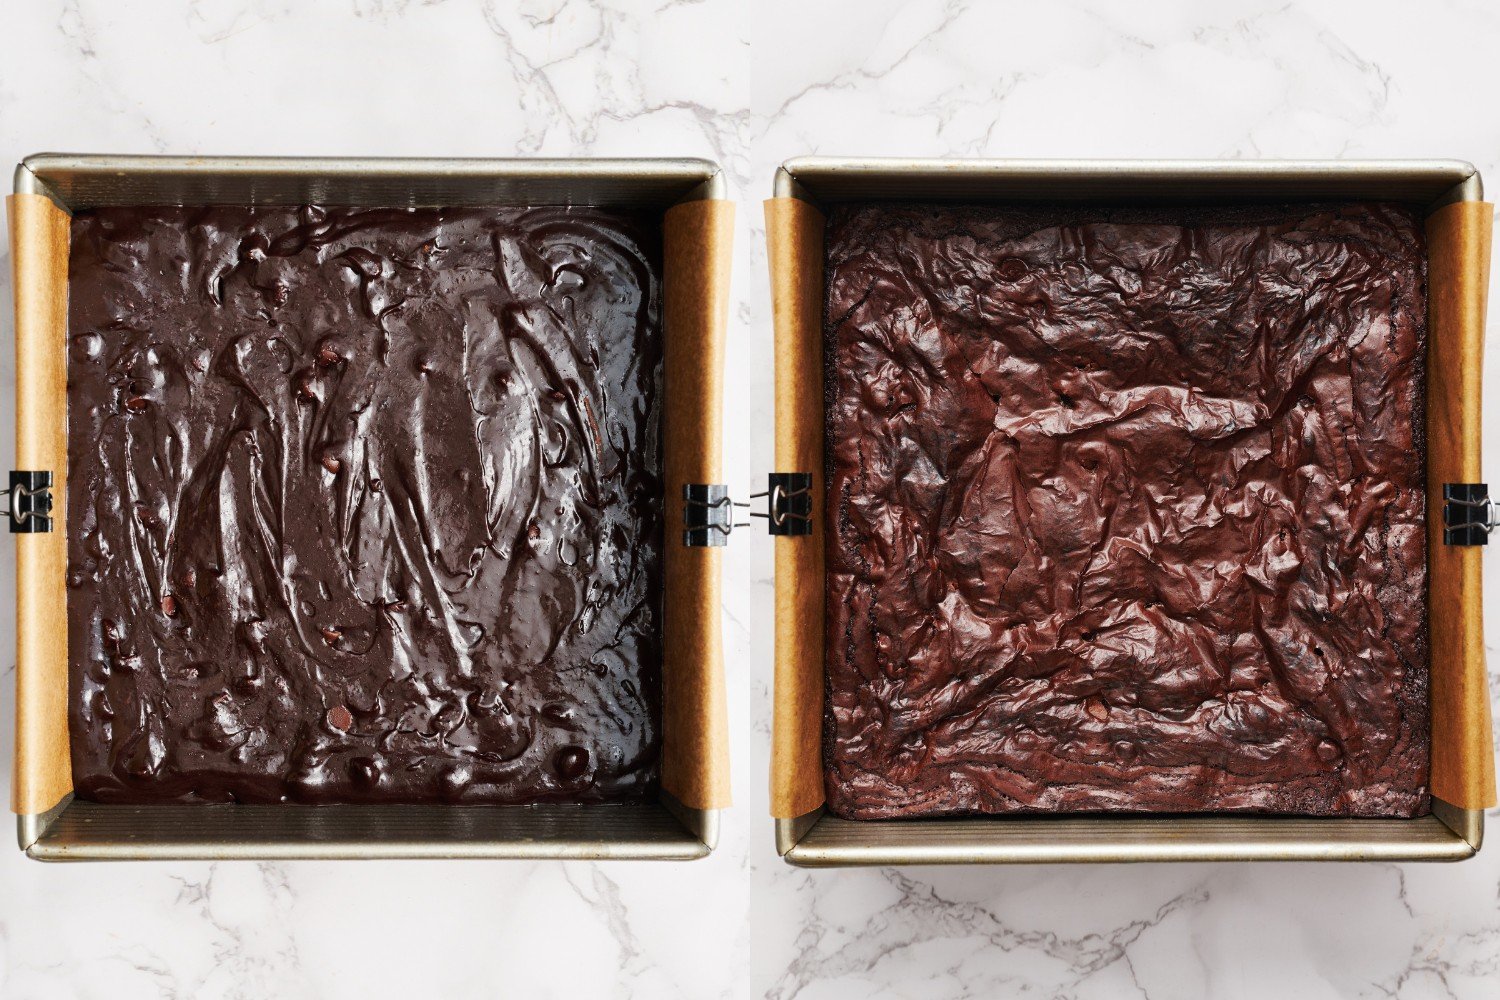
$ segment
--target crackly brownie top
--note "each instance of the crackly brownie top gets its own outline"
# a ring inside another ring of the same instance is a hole
[[[869,204],[836,208],[828,219],[826,324],[828,584],[826,790],[832,811],[853,818],[1037,811],[1247,811],[1331,815],[1410,815],[1427,810],[1428,747],[1423,404],[1426,255],[1419,212],[1392,204],[1217,208],[982,207]]]

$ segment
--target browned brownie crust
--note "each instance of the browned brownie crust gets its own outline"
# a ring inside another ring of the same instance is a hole
[[[1319,815],[1408,816],[1427,811],[1428,748],[1424,449],[1425,251],[1420,212],[1397,204],[1112,210],[1095,207],[838,206],[827,221],[827,628],[826,795],[835,815],[859,819],[1027,811],[1244,811]]]

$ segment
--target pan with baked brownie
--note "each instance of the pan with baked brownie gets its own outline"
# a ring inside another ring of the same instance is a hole
[[[66,238],[66,489],[52,512],[65,564],[66,727],[72,804],[26,846],[43,858],[120,849],[88,838],[134,817],[158,829],[168,812],[195,831],[219,824],[223,852],[335,853],[345,839],[350,852],[694,856],[712,847],[717,719],[663,716],[669,693],[712,686],[718,663],[669,646],[667,591],[716,571],[711,558],[667,544],[671,480],[718,457],[684,452],[668,363],[713,367],[722,324],[700,322],[722,276],[710,248],[725,234],[714,166],[700,161],[433,163],[143,161],[126,165],[129,183],[107,182],[110,165],[86,158],[41,158],[21,168],[37,184],[28,207]],[[181,853],[213,848],[152,835],[151,850]],[[390,847],[397,835],[426,847]]]
[[[1455,677],[1474,669],[1453,653],[1454,614],[1430,607],[1429,576],[1458,573],[1453,546],[1429,537],[1442,496],[1454,434],[1447,408],[1427,402],[1457,380],[1433,375],[1431,358],[1463,334],[1438,305],[1483,274],[1453,264],[1467,235],[1448,231],[1478,202],[1478,179],[1467,165],[1136,165],[1102,166],[1088,177],[1026,164],[893,165],[796,160],[781,175],[791,198],[770,203],[822,245],[780,255],[819,268],[817,324],[822,370],[810,373],[819,419],[823,624],[819,650],[798,652],[823,668],[817,731],[788,762],[816,809],[786,809],[783,849],[794,862],[1284,856],[1452,856],[1472,853],[1473,804],[1455,808],[1468,789],[1443,777],[1489,755],[1450,703]],[[808,706],[783,706],[807,731]]]

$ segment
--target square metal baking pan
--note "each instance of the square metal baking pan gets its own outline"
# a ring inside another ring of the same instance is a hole
[[[1412,819],[1323,819],[1241,815],[1009,817],[850,821],[831,816],[822,807],[774,822],[777,850],[789,864],[810,867],[858,865],[1259,860],[1462,860],[1478,852],[1483,832],[1484,810],[1459,808],[1434,797],[1431,815]],[[837,202],[884,200],[971,202],[1290,202],[1343,199],[1385,199],[1425,204],[1429,213],[1453,202],[1483,200],[1481,178],[1472,164],[1450,160],[1396,161],[1146,161],[872,159],[808,157],[786,161],[775,175],[774,198],[799,200],[818,208]],[[1429,516],[1441,516],[1442,503],[1429,496]],[[787,751],[806,757],[809,747]],[[815,742],[804,727],[804,742]],[[788,546],[804,540],[777,540]]]
[[[29,857],[45,860],[362,858],[695,859],[706,855],[717,845],[719,810],[688,808],[664,791],[657,802],[634,804],[502,806],[375,805],[108,805],[67,797],[46,812],[18,815],[18,840]],[[717,164],[700,159],[407,159],[171,157],[38,154],[23,161],[15,172],[15,193],[43,195],[65,211],[103,206],[321,203],[378,207],[570,204],[660,210],[691,201],[724,199],[726,190]]]

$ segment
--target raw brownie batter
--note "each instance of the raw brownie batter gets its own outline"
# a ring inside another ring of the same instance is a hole
[[[73,778],[79,795],[100,801],[524,802],[630,800],[654,791],[660,744],[661,375],[659,230],[643,218],[577,208],[383,210],[109,208],[78,214],[72,226],[69,387],[69,658]]]
[[[1031,811],[1242,811],[1320,815],[1409,816],[1427,811],[1428,742],[1424,466],[1425,249],[1420,212],[1387,203],[1114,211],[1098,207],[858,205],[835,208],[827,224],[827,633],[826,793],[834,814],[858,819]]]

